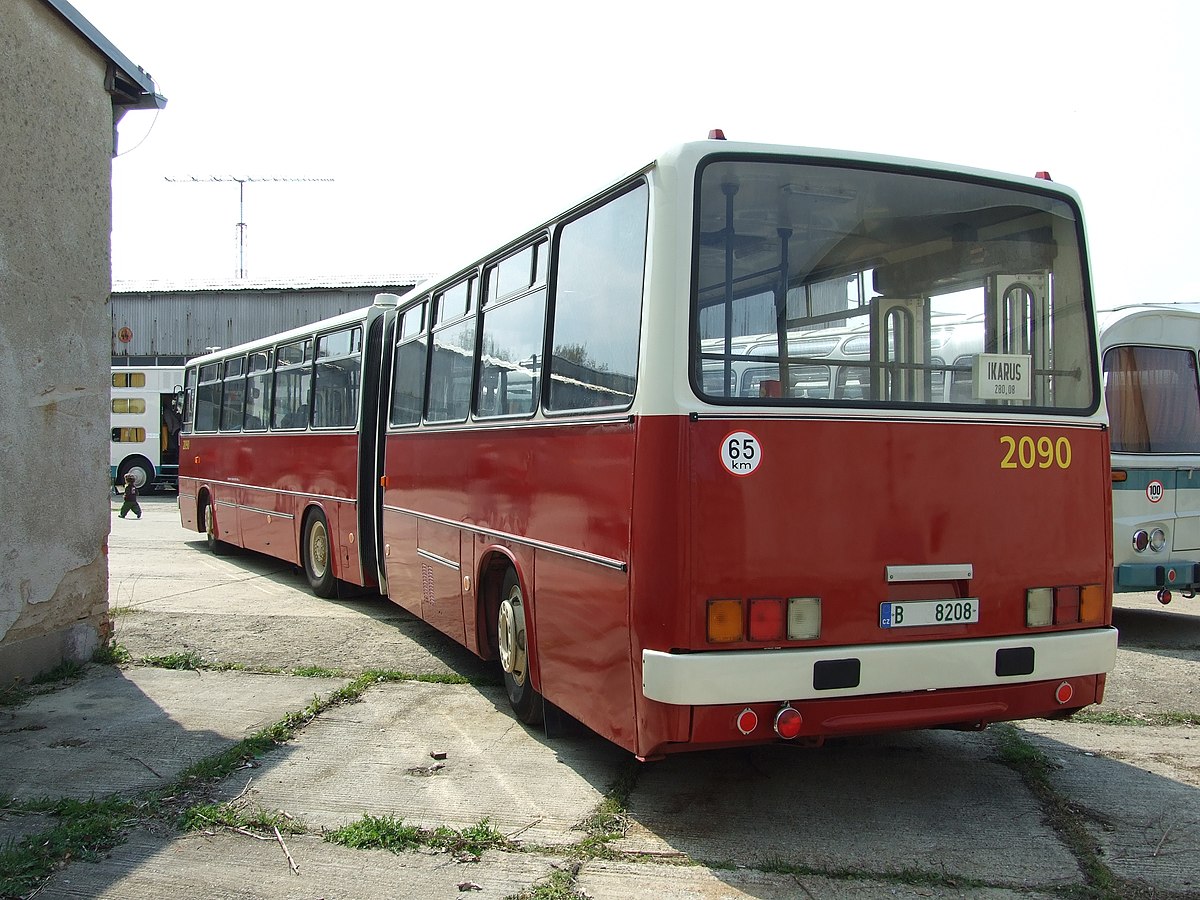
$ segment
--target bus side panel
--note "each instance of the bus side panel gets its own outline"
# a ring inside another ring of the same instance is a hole
[[[187,484],[192,478],[210,484],[215,495],[219,537],[228,543],[248,547],[297,565],[302,561],[299,554],[305,508],[317,501],[326,509],[337,577],[361,584],[361,570],[356,556],[348,568],[341,547],[353,547],[358,540],[354,501],[357,484],[357,435],[352,433],[306,434],[231,433],[216,435],[192,433],[186,440],[188,451],[183,455],[181,476]],[[276,510],[285,516],[282,523],[261,521]],[[338,505],[344,505],[349,512],[342,516]]]
[[[293,541],[294,529],[291,498],[286,495],[247,486],[239,491],[239,502],[243,507],[240,517],[242,546],[292,562],[296,562],[296,548]]]
[[[627,561],[632,488],[634,426],[625,420],[600,424],[519,425],[504,429],[465,428],[389,434],[385,460],[384,531],[391,598],[410,610],[414,592],[421,596],[420,566],[438,563],[415,558],[414,536],[426,533],[424,518],[414,531],[404,526],[405,510],[469,533],[488,529],[488,542],[512,547],[526,582],[534,683],[549,700],[612,740],[625,735],[633,715],[628,619]],[[456,629],[441,621],[438,626],[474,649],[474,630],[461,621]],[[465,575],[474,556],[473,542],[464,542],[458,560]],[[608,686],[623,685],[597,694],[594,688],[596,678]],[[572,555],[595,555],[609,562],[576,558]],[[531,542],[553,545],[556,549],[532,548]],[[546,565],[546,573],[533,574],[535,551],[537,569]]]
[[[422,600],[422,567],[416,553],[418,520],[410,515],[392,510],[385,509],[383,513],[384,557],[388,598],[416,616],[421,616]]]
[[[463,536],[457,527],[429,521],[417,521],[417,551],[422,554],[419,560],[422,587],[420,613],[421,618],[459,643],[467,645],[460,566]]]
[[[634,727],[635,701],[631,672],[626,573],[539,550],[536,557],[535,582],[538,657],[541,684],[552,703],[619,745],[632,749],[636,739]]]
[[[657,702],[642,696],[642,647],[674,648],[680,645],[680,621],[686,614],[691,566],[691,511],[687,474],[691,468],[686,441],[687,418],[679,416],[639,417],[631,539],[631,611],[632,683],[634,688],[638,754],[644,756],[662,745],[687,741],[691,727],[691,708]]]

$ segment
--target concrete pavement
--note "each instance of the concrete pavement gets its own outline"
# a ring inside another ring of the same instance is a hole
[[[273,673],[92,665],[83,678],[0,710],[0,850],[25,838],[43,840],[61,820],[28,809],[34,798],[155,798],[124,825],[125,838],[96,862],[71,861],[43,883],[37,897],[356,897],[703,898],[1051,898],[1070,890],[1098,897],[1200,897],[1200,729],[1184,723],[1110,724],[1100,721],[1023,723],[1016,739],[1045,764],[1046,789],[1038,789],[1022,766],[1006,764],[1001,728],[979,733],[915,732],[832,742],[816,750],[781,746],[683,755],[644,766],[590,733],[552,739],[513,720],[502,690],[487,680],[485,666],[384,601],[321,602],[292,571],[257,556],[211,557],[176,522],[174,504],[150,497],[143,522],[114,522],[110,556],[118,642],[128,640],[134,657],[192,652],[208,664],[270,667]],[[473,684],[400,680],[371,684],[355,702],[331,704],[270,752],[182,799],[181,773],[345,686],[362,671],[390,660],[394,670],[416,676],[469,674]],[[484,823],[510,840],[477,856],[424,846],[400,851],[351,849],[324,838],[368,815],[426,829],[469,830]],[[1151,632],[1166,623],[1181,645],[1165,651],[1123,646],[1119,668],[1144,672],[1165,666],[1153,684],[1191,677],[1200,658],[1200,611],[1148,611]],[[178,828],[177,806],[203,801],[283,817],[287,831],[213,826],[186,832]],[[1168,712],[1172,692],[1151,701],[1141,692],[1099,709]],[[289,673],[324,664],[345,674],[309,677]]]

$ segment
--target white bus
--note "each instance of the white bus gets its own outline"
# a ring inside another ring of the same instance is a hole
[[[181,422],[183,367],[111,367],[111,421],[110,472],[115,490],[119,488],[127,474],[132,474],[139,491],[162,487],[177,489],[179,454],[179,432]]]
[[[1169,604],[1175,590],[1190,598],[1200,589],[1200,382],[1197,352],[1200,347],[1200,304],[1157,304],[1117,307],[1098,314],[1103,362],[1104,393],[1110,421],[1114,527],[1114,592],[1156,591],[1160,602]]]

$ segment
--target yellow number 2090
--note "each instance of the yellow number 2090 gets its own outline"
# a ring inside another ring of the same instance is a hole
[[[1032,469],[1036,468],[1047,469],[1054,467],[1065,469],[1069,468],[1072,458],[1072,448],[1068,438],[1062,436],[1053,441],[1049,436],[1042,436],[1036,439],[1030,436],[1023,436],[1018,439],[1008,435],[1000,436],[1000,442],[1005,451],[1000,465],[1001,469]]]

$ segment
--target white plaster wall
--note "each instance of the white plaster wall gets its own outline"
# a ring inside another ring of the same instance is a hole
[[[105,60],[40,0],[0,1],[0,243],[0,685],[51,668],[65,658],[88,658],[107,629],[108,439],[108,393],[112,107],[104,88]]]

